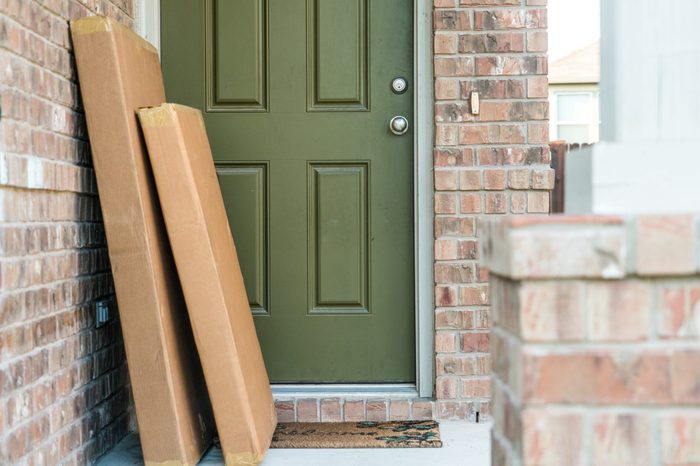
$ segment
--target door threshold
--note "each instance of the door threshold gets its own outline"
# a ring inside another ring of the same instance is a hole
[[[415,398],[419,396],[415,384],[408,384],[271,384],[274,399],[293,398],[390,398],[394,399]]]

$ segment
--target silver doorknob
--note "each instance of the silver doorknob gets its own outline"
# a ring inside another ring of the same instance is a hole
[[[403,116],[396,116],[391,119],[389,124],[389,128],[392,133],[396,135],[403,135],[408,131],[409,127],[408,120]]]

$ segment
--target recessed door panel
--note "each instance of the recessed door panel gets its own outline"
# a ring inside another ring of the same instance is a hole
[[[267,0],[206,0],[207,10],[207,65],[207,106],[209,111],[266,111],[268,97]]]
[[[337,111],[368,110],[368,15],[367,0],[307,0],[308,30],[307,44],[308,50],[308,93],[310,110]]]
[[[228,164],[219,164],[216,169],[231,229],[237,245],[237,252],[251,309],[254,315],[267,315],[269,312],[267,303],[268,299],[268,270],[267,217],[268,213],[267,202],[267,164]]]
[[[368,302],[369,274],[368,227],[368,199],[367,186],[368,164],[340,163],[336,164],[309,164],[309,171],[309,289],[310,313],[318,314],[331,313],[370,313]]]

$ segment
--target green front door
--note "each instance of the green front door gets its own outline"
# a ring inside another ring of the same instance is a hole
[[[389,120],[399,114],[413,122],[413,0],[167,0],[162,2],[162,59],[168,100],[203,110],[215,162],[269,375],[273,382],[409,382],[415,380],[413,216],[413,129],[401,136],[389,132]],[[408,93],[394,93],[391,81],[398,76],[408,79]]]

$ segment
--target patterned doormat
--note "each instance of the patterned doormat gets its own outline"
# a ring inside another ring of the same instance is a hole
[[[438,423],[434,421],[409,421],[371,422],[310,423],[282,423],[278,424],[272,439],[271,448],[433,448],[442,446]]]

